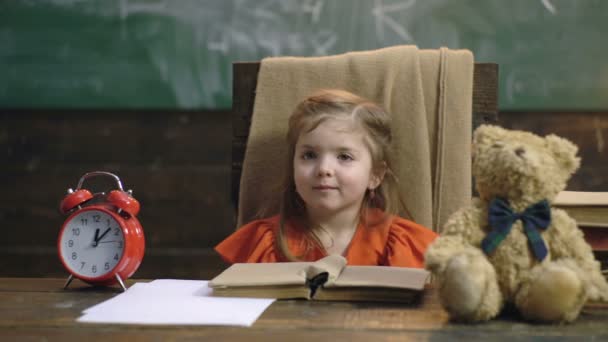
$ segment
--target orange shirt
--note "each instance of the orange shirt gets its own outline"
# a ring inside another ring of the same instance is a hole
[[[379,265],[422,268],[424,264],[424,253],[428,245],[437,237],[436,233],[427,228],[413,222],[397,216],[392,216],[388,219],[371,226],[366,226],[359,224],[350,244],[343,255],[349,265]],[[229,263],[246,263],[283,262],[287,261],[282,255],[275,242],[279,224],[279,215],[264,219],[256,220],[245,225],[216,246],[215,250]],[[306,236],[301,229],[294,229],[293,223],[286,222],[287,243],[293,255],[301,255],[307,248]],[[316,261],[328,255],[320,245],[309,249],[307,254],[302,257],[303,261]]]

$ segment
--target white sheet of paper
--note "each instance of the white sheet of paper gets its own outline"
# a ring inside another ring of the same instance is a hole
[[[236,298],[210,297],[211,290],[207,285],[208,281],[161,279],[146,283],[137,283],[131,286],[127,291],[101,303],[84,310],[83,315],[78,318],[77,322],[96,323],[177,325],[228,325],[251,326],[255,321],[272,303],[274,299]]]

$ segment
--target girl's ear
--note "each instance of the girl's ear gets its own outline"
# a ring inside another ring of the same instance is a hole
[[[384,178],[387,171],[387,166],[385,162],[383,162],[381,167],[377,168],[377,169],[372,171],[372,174],[368,185],[368,189],[372,190],[378,187],[382,182]]]

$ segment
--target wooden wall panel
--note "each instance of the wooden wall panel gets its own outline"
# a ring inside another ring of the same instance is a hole
[[[20,111],[0,110],[0,119],[4,127],[0,140],[3,154],[7,161],[13,162],[40,163],[46,161],[58,162],[97,163],[134,163],[152,166],[160,164],[181,164],[229,162],[230,155],[224,144],[230,142],[230,138],[225,135],[226,130],[230,131],[229,111],[201,112],[124,111],[92,111],[80,110],[58,111]]]
[[[147,247],[156,248],[168,247],[173,248],[208,248],[216,244],[233,230],[231,221],[232,209],[225,204],[217,203],[213,205],[190,199],[182,201],[154,201],[142,204],[142,209],[138,216],[144,229]],[[0,205],[0,212],[2,224],[5,233],[0,241],[0,248],[16,246],[49,246],[56,242],[57,234],[66,217],[58,213],[53,202],[52,207],[47,204],[35,204],[24,202],[13,204],[2,201]]]
[[[100,170],[116,173],[121,179],[125,188],[133,190],[142,207],[139,217],[145,230],[147,252],[137,276],[144,277],[182,277],[195,276],[222,263],[214,255],[211,248],[234,230],[234,212],[229,199],[230,177],[231,115],[226,111],[117,111],[95,110],[16,110],[0,109],[0,225],[5,232],[0,242],[0,276],[56,276],[64,274],[55,251],[56,237],[65,217],[59,213],[58,206],[67,189],[76,187],[79,179],[86,172]],[[85,187],[97,192],[115,188],[115,183],[109,178],[94,178],[85,182]]]
[[[183,198],[193,199],[199,201],[221,201],[224,196],[224,187],[229,185],[230,180],[224,176],[228,170],[228,161],[223,165],[210,165],[202,163],[187,163],[177,164],[161,163],[153,166],[149,165],[136,164],[128,161],[119,162],[115,161],[105,161],[97,163],[84,162],[80,163],[48,162],[38,163],[30,169],[29,164],[17,163],[11,163],[3,169],[3,176],[0,182],[2,192],[11,193],[10,200],[33,200],[46,203],[54,201],[58,203],[65,194],[68,188],[76,188],[79,178],[86,172],[101,169],[115,173],[119,176],[125,189],[133,189],[135,197],[142,202]],[[88,179],[83,186],[95,192],[105,190],[116,185],[110,178]]]
[[[146,256],[135,277],[144,278],[173,277],[207,280],[226,266],[212,250],[213,246],[234,230],[234,209],[230,200],[231,152],[232,129],[230,113],[226,111],[188,112],[156,111],[23,111],[0,109],[0,226],[4,230],[0,242],[0,276],[61,276],[66,275],[56,255],[55,244],[57,233],[64,218],[57,210],[58,204],[68,187],[75,187],[80,176],[86,172],[99,169],[115,172],[120,176],[126,188],[133,188],[135,197],[142,203],[141,220],[147,237]],[[569,184],[569,190],[608,191],[608,167],[606,146],[608,123],[608,112],[501,112],[498,123],[508,128],[525,129],[542,135],[553,133],[566,137],[578,145],[583,159],[582,167]],[[94,189],[114,184],[93,180],[88,186]]]

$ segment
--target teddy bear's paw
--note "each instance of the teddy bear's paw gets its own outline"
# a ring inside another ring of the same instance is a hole
[[[588,300],[597,301],[608,302],[608,285],[606,277],[602,273],[599,269],[599,267],[592,267],[594,266],[586,268],[587,272],[586,274],[591,279],[586,283],[586,289],[588,297]],[[588,269],[591,268],[591,270]]]
[[[568,268],[553,264],[549,264],[548,266],[544,267],[537,273],[536,277],[531,278],[530,282],[522,285],[521,289],[516,298],[516,304],[523,316],[528,319],[543,322],[569,322],[574,320],[578,315],[587,298],[583,283],[575,271]]]
[[[593,296],[590,294],[588,298],[589,300],[596,301],[608,302],[608,286],[606,283],[605,277],[604,279],[600,279],[598,282],[599,284],[591,289],[593,293]]]
[[[495,282],[495,274],[491,266],[485,259],[475,258],[468,254],[459,254],[450,260],[440,280],[439,287],[439,292],[441,301],[444,307],[454,319],[468,321],[480,321],[487,320],[495,316],[499,312],[501,298],[496,286],[491,286]],[[488,304],[495,304],[493,308],[488,308]],[[498,300],[490,300],[493,298]]]

